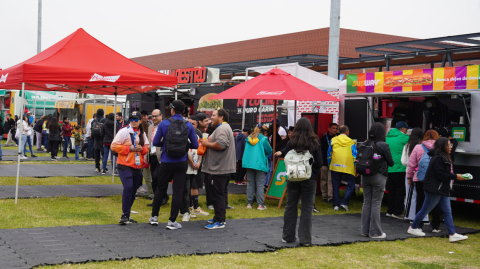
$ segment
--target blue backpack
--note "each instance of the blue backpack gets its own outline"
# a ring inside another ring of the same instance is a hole
[[[431,151],[422,144],[421,146],[422,146],[425,152],[424,153],[419,162],[417,173],[417,177],[419,181],[424,181],[426,173],[427,170],[432,157],[428,155],[429,151]]]

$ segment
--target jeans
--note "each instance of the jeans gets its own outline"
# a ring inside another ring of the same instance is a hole
[[[80,150],[79,146],[80,145],[75,145],[75,160],[79,160],[79,148]]]
[[[404,201],[406,192],[405,187],[405,180],[406,172],[396,172],[394,173],[388,173],[388,175],[386,187],[388,191],[388,206],[387,213],[397,215],[401,216],[404,208]]]
[[[262,171],[253,169],[246,169],[247,177],[247,204],[248,204],[252,205],[253,203],[254,194],[256,193],[256,197],[257,205],[260,206],[264,206],[264,181],[266,173]]]
[[[417,191],[416,209],[416,213],[417,215],[420,211],[422,207],[425,200],[425,193],[423,187],[424,183],[419,181],[418,182],[414,182],[415,187]],[[432,217],[431,225],[432,229],[439,229],[439,228],[441,221],[441,210],[439,206],[440,205],[436,205],[431,211]],[[422,228],[426,220],[427,223],[428,221],[428,216],[426,216],[424,220],[419,224],[420,228]]]
[[[381,226],[380,215],[381,205],[384,194],[386,182],[386,177],[378,172],[377,174],[370,176],[362,176],[361,184],[362,184],[364,200],[361,216],[361,234],[372,237],[381,236],[383,233]]]
[[[302,203],[301,206],[301,213],[298,231],[298,236],[301,244],[311,244],[312,236],[311,237],[312,227],[312,214],[315,201],[315,195],[317,182],[316,179],[310,179],[296,182],[290,181],[287,182],[287,201],[284,214],[284,224],[282,238],[288,242],[295,242],[296,227],[298,214],[298,202],[301,196]]]
[[[437,204],[439,205],[443,213],[445,224],[447,228],[449,235],[452,235],[456,233],[454,228],[453,219],[451,211],[450,198],[439,194],[435,194],[427,192],[425,192],[425,200],[421,209],[415,217],[411,227],[415,229],[418,228],[424,217],[434,209]]]
[[[102,165],[102,169],[105,170],[107,166],[108,158],[109,154],[111,153],[110,146],[105,146],[104,144],[103,151],[103,156]],[[114,157],[112,153],[111,155],[112,171],[113,171],[115,166],[114,161]]]
[[[68,136],[64,136],[63,139],[64,139],[63,146],[64,147],[63,150],[63,157],[67,157],[68,146],[69,146],[70,141],[70,137]]]
[[[42,133],[43,141],[44,148],[47,149],[48,141],[48,135],[46,130],[45,129]]]
[[[26,157],[26,153],[27,151],[26,146],[28,143],[29,147],[29,148],[32,158],[34,154],[33,155],[32,145],[31,136],[26,135],[28,136],[26,136],[26,141],[25,141],[26,143],[24,147],[24,154]],[[23,136],[22,135],[22,141],[23,140]],[[22,142],[23,145],[23,141]]]
[[[94,142],[92,138],[90,137],[88,137],[87,139],[88,143],[87,141],[88,146],[87,151],[87,158],[91,159],[93,154]]]
[[[130,217],[131,208],[135,200],[135,196],[137,189],[141,186],[142,182],[142,173],[134,173],[130,170],[120,170],[118,171],[123,187],[124,187],[122,197],[122,211],[125,216]]]
[[[352,195],[354,194],[355,190],[355,179],[353,175],[340,172],[331,171],[333,199],[333,206],[348,205]],[[340,194],[339,190],[341,182],[343,176],[345,176],[347,182],[347,186],[345,195],[344,199],[340,202]]]
[[[22,133],[21,139],[21,143],[20,147],[22,154],[22,156],[25,156],[26,154],[26,147],[27,139],[27,135],[23,134]]]
[[[329,201],[333,199],[332,184],[331,174],[328,166],[322,166],[321,168],[321,172],[320,187],[323,200],[327,200]]]
[[[41,150],[42,140],[42,133],[40,132],[36,132],[36,138],[37,136],[36,143],[37,150]]]

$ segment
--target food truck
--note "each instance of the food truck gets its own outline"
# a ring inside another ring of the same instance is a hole
[[[86,98],[84,99],[66,99],[55,102],[55,112],[58,117],[59,121],[63,121],[63,117],[68,117],[71,124],[73,126],[80,124],[83,128],[93,116],[97,109],[101,108],[104,109],[105,116],[109,114],[114,112],[114,101],[107,99],[98,99]],[[116,112],[122,111],[123,106],[124,102],[117,102]]]
[[[369,127],[375,122],[380,122],[384,124],[387,132],[392,126],[393,117],[392,112],[398,104],[399,98],[409,98],[402,101],[407,102],[413,116],[409,122],[409,127],[419,127],[426,131],[432,126],[427,122],[429,117],[425,100],[435,96],[439,104],[448,108],[442,117],[445,117],[445,124],[440,128],[446,128],[451,136],[459,142],[455,154],[454,173],[469,173],[473,174],[473,180],[460,181],[454,180],[451,200],[480,204],[480,66],[476,65],[465,66],[381,72],[354,74],[348,74],[346,80],[340,85],[340,123],[349,126],[351,137],[360,143],[367,139]]]

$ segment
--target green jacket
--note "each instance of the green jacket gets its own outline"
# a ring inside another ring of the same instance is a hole
[[[257,138],[247,137],[246,139],[246,143],[242,161],[242,167],[245,168],[257,170],[262,171],[268,173],[269,169],[268,168],[268,156],[272,153],[272,149],[267,138],[260,133]]]
[[[392,167],[388,167],[388,173],[402,172],[406,172],[406,167],[401,164],[401,158],[404,146],[406,145],[409,139],[409,135],[403,133],[396,128],[392,128],[388,133],[386,139],[386,143],[389,145],[393,160],[394,160],[394,164]]]

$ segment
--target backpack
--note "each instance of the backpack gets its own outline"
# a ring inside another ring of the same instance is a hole
[[[166,153],[171,157],[176,158],[184,157],[187,153],[189,148],[188,135],[188,128],[186,124],[188,122],[185,120],[177,120],[173,118],[169,118],[170,124],[168,128],[166,141],[165,148]]]
[[[428,154],[430,150],[422,144],[420,145],[424,148],[424,153],[421,158],[418,165],[417,176],[418,180],[420,181],[424,181],[426,173],[427,170],[432,157],[428,155]]]
[[[313,159],[313,155],[308,151],[305,153],[299,153],[292,149],[286,155],[284,159],[285,165],[287,172],[287,176],[289,181],[303,181],[311,178],[312,171],[312,166],[309,159]]]
[[[91,135],[94,137],[100,137],[102,136],[102,132],[104,124],[105,123],[99,122],[101,121],[94,120],[91,125]]]
[[[373,175],[379,172],[380,168],[380,163],[381,155],[377,154],[377,149],[376,142],[371,141],[367,140],[367,141],[358,147],[357,153],[357,157],[355,161],[355,165],[356,173],[364,176],[368,176]]]
[[[33,130],[34,128],[34,131],[41,133],[42,133],[42,129],[44,121],[45,120],[40,120],[36,122],[36,125],[35,123]]]

